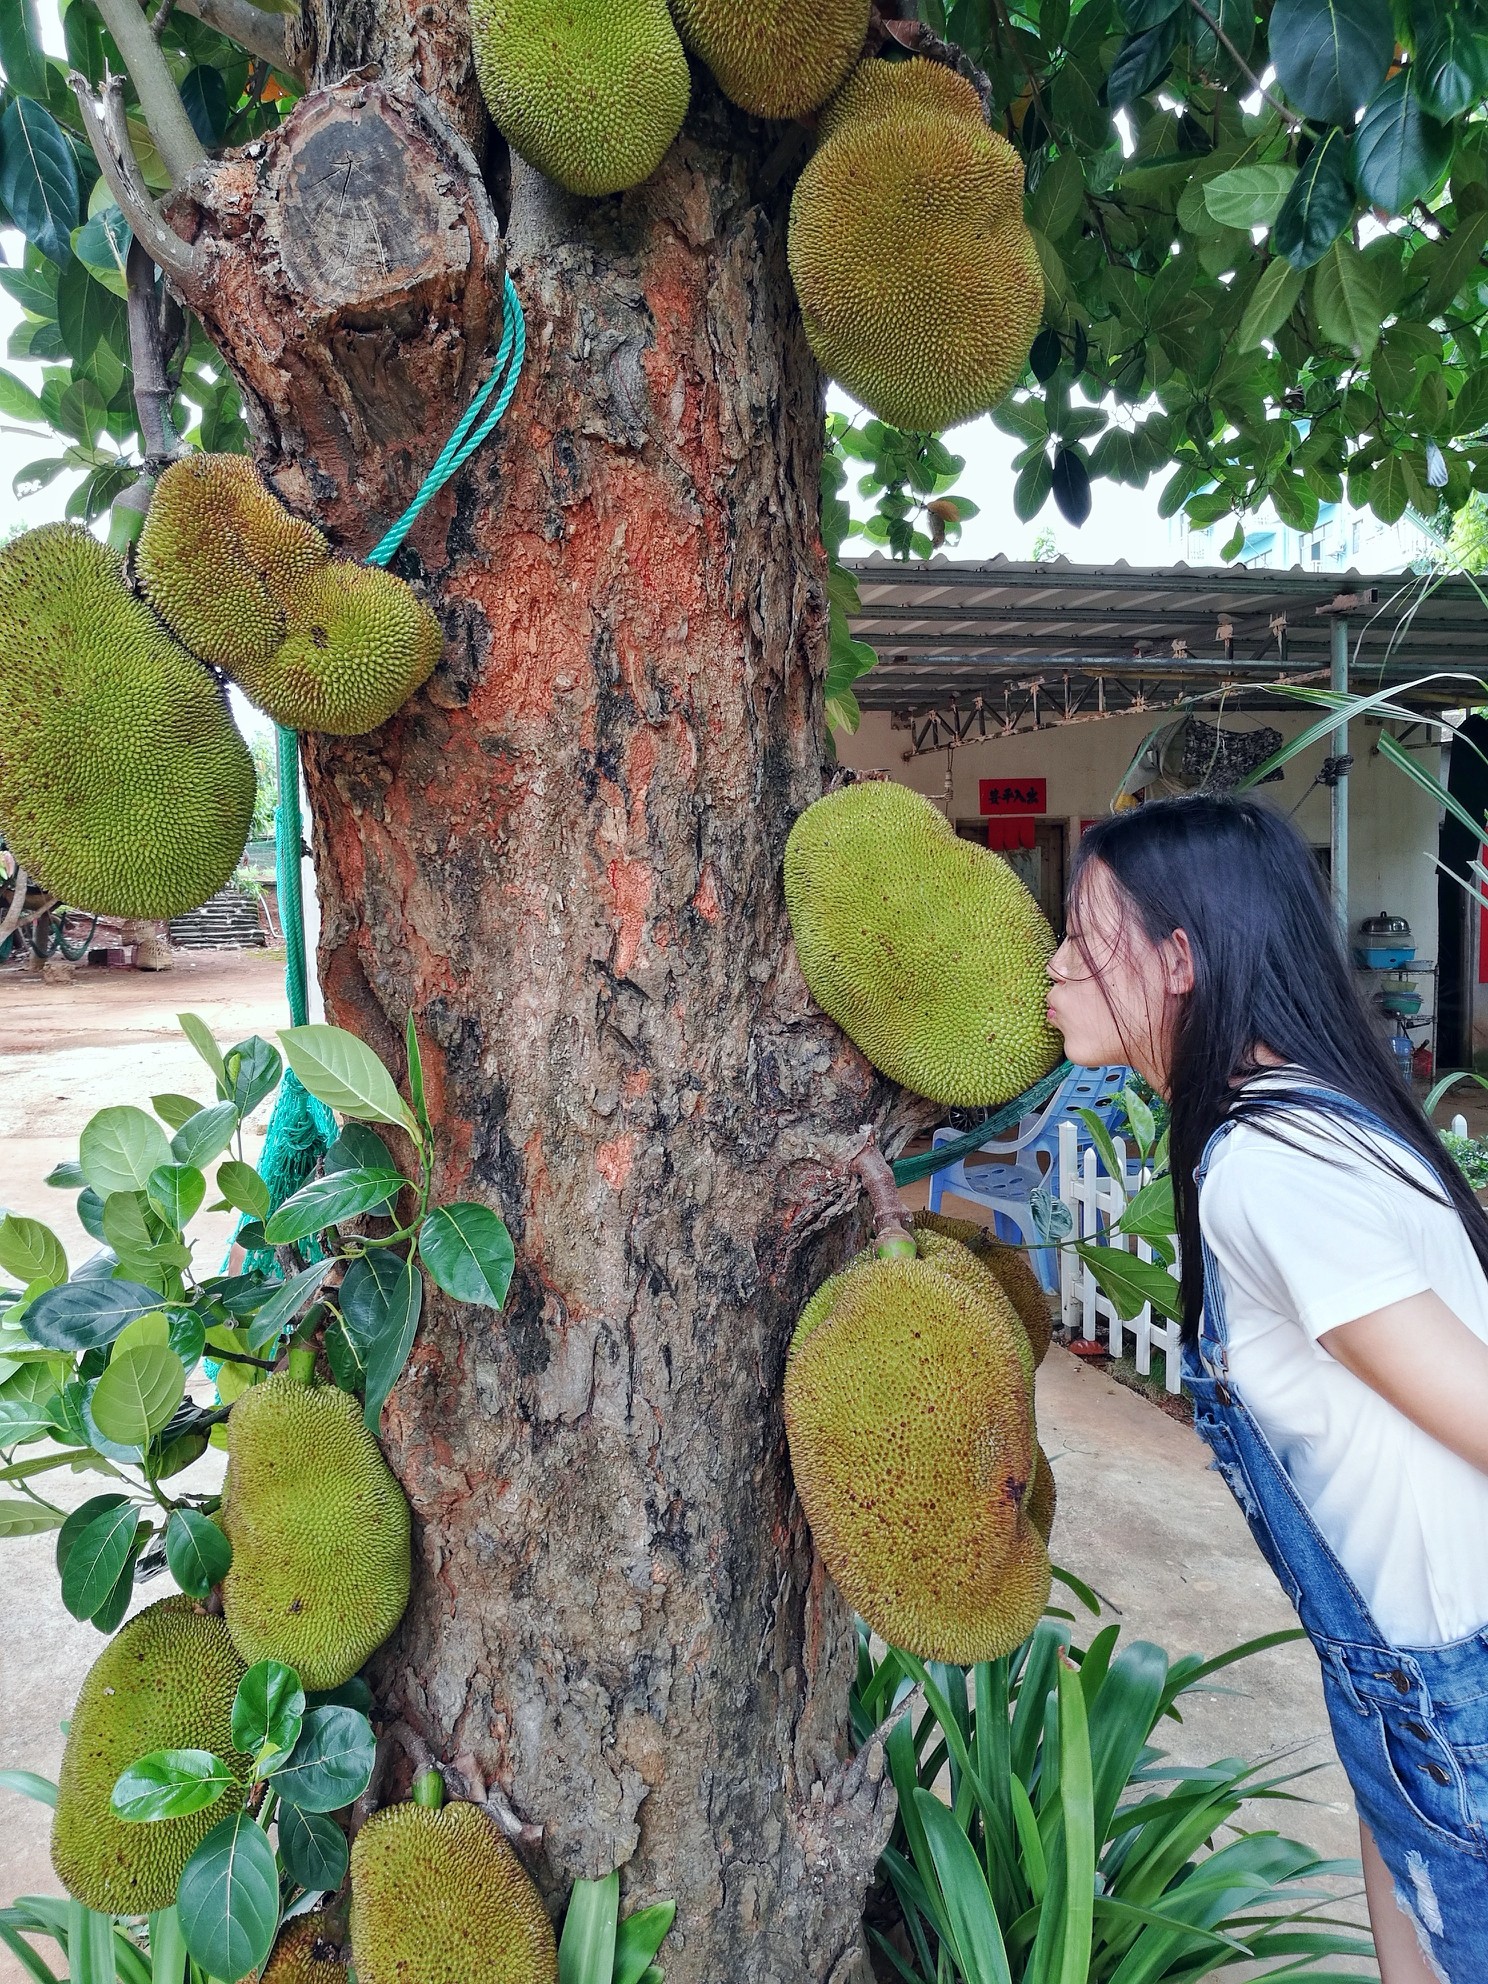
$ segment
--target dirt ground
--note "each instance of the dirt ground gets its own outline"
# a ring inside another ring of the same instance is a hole
[[[0,1207],[47,1221],[77,1261],[95,1246],[75,1217],[72,1194],[47,1187],[43,1179],[58,1161],[76,1157],[78,1135],[89,1117],[101,1107],[129,1103],[148,1108],[151,1095],[177,1091],[204,1101],[213,1100],[212,1079],[175,1021],[181,1010],[198,1013],[225,1047],[257,1032],[270,1039],[289,1023],[282,951],[175,952],[176,967],[164,974],[77,966],[66,976],[9,963],[0,973]],[[195,1229],[212,1244],[226,1244],[232,1222],[221,1215],[201,1217]],[[256,1149],[267,1126],[270,1101],[250,1121],[246,1141]]]
[[[1295,1621],[1193,1431],[1057,1348],[1040,1373],[1038,1418],[1060,1493],[1054,1557],[1100,1592],[1126,1637],[1150,1639],[1172,1652],[1214,1652]],[[41,1182],[58,1159],[75,1155],[78,1132],[94,1109],[171,1090],[207,1099],[207,1074],[174,1022],[178,1010],[199,1012],[223,1044],[287,1025],[281,959],[261,953],[183,954],[169,975],[81,971],[68,983],[9,968],[0,972],[0,1204],[48,1220],[78,1260],[93,1247],[74,1217],[71,1196]],[[1224,1685],[1189,1697],[1182,1724],[1168,1725],[1157,1740],[1184,1763],[1235,1755],[1286,1757],[1288,1767],[1321,1766],[1300,1788],[1312,1802],[1247,1812],[1248,1823],[1289,1833],[1328,1855],[1354,1855],[1357,1836],[1348,1789],[1332,1753],[1314,1655],[1304,1643],[1274,1649],[1223,1676]],[[0,1543],[8,1604],[0,1614],[0,1766],[55,1774],[62,1748],[61,1726],[101,1640],[68,1617],[60,1604],[49,1536]],[[58,1891],[48,1860],[46,1812],[7,1790],[0,1790],[0,1903],[19,1893]],[[24,1984],[21,1968],[0,1948],[0,1984]],[[84,1475],[58,1494],[81,1502],[98,1484]],[[203,1487],[221,1467],[215,1453],[198,1464]],[[164,1579],[141,1589],[138,1604],[166,1595]],[[225,1216],[202,1256],[227,1244]]]

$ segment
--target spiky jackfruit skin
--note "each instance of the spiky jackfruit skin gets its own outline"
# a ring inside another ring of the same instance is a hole
[[[60,1771],[51,1845],[53,1869],[72,1897],[98,1912],[135,1916],[172,1906],[181,1870],[207,1833],[241,1806],[252,1763],[235,1750],[230,1709],[245,1668],[221,1619],[204,1614],[189,1597],[173,1596],[144,1609],[115,1635],[91,1667],[74,1707]],[[146,1823],[123,1821],[110,1809],[110,1797],[119,1774],[142,1757],[161,1749],[203,1749],[225,1758],[239,1779],[209,1809],[185,1817]]]
[[[19,864],[68,905],[126,918],[163,918],[187,912],[225,886],[241,857],[252,815],[256,782],[252,760],[214,678],[171,637],[126,585],[119,556],[79,527],[54,523],[26,533],[0,551],[0,825]]]
[[[358,1832],[351,1851],[351,1935],[359,1984],[557,1984],[557,1955],[553,1931],[538,1892],[493,1818],[471,1804],[455,1803],[433,1812],[410,1803],[379,1810]]]
[[[1049,925],[1030,893],[1000,856],[959,837],[928,799],[888,781],[869,781],[830,793],[803,812],[788,836],[784,868],[785,895],[800,963],[812,995],[878,1069],[911,1090],[950,1106],[996,1105],[1020,1094],[1056,1064],[1060,1042],[1046,1021],[1047,965],[1055,944]]]
[[[443,638],[440,622],[401,579],[382,569],[341,561],[327,562],[301,580],[286,596],[287,634],[264,661],[242,662],[230,672],[254,704],[285,727],[337,735],[362,734],[383,724],[430,675],[441,657]]]
[[[1023,168],[1015,149],[987,127],[974,89],[944,66],[917,57],[899,64],[876,58],[860,63],[823,115],[821,143],[799,178],[792,203],[787,253],[808,337],[822,369],[881,419],[903,429],[938,432],[996,406],[1021,377],[1043,312],[1043,281],[1035,244],[1023,218]]]
[[[913,1214],[912,1225],[915,1233],[932,1232],[959,1243],[988,1268],[1009,1298],[1027,1334],[1035,1366],[1041,1365],[1053,1339],[1053,1322],[1049,1303],[1025,1249],[997,1239],[990,1229],[977,1223],[923,1211]]]
[[[995,1321],[999,1343],[1018,1359],[1031,1401],[1035,1364],[1026,1329],[1005,1289],[985,1261],[957,1238],[945,1235],[928,1223],[932,1216],[916,1214],[911,1222],[920,1257],[941,1272],[973,1288],[983,1297]],[[813,1294],[803,1310],[792,1340],[792,1348],[830,1315],[846,1278],[873,1270],[881,1259],[872,1243]]]
[[[348,1953],[326,1911],[317,1911],[287,1922],[276,1943],[260,1984],[346,1984],[349,1978]]]
[[[1050,1540],[1057,1507],[1057,1495],[1055,1478],[1046,1454],[1040,1446],[1037,1450],[1034,1472],[1029,1489],[1027,1503],[1028,1518],[1047,1546]]]
[[[920,1259],[877,1261],[843,1271],[827,1314],[793,1341],[784,1386],[785,1417],[796,1486],[817,1547],[847,1601],[889,1642],[924,1657],[969,1664],[1011,1651],[1031,1632],[1047,1602],[1051,1580],[1047,1552],[1025,1509],[1036,1457],[1025,1338],[1007,1306],[1000,1315],[981,1288]]]
[[[332,1387],[313,1388],[280,1373],[241,1396],[228,1419],[228,1464],[219,1519],[233,1547],[233,1560],[222,1587],[227,1627],[247,1663],[273,1658],[294,1667],[307,1689],[332,1689],[351,1677],[395,1629],[407,1604],[410,1581],[410,1513],[406,1499],[352,1396]]]
[[[685,44],[706,63],[726,96],[753,115],[774,119],[800,118],[820,105],[836,91],[862,51],[869,23],[870,0],[818,0],[814,7],[799,0],[755,0],[741,7],[738,0],[672,0],[673,12]]]
[[[329,542],[315,526],[288,513],[245,456],[197,453],[171,465],[156,485],[136,549],[136,569],[151,604],[177,637],[198,656],[231,674],[267,662],[287,632],[286,599],[295,586],[330,559]]]
[[[690,97],[690,77],[685,54],[665,0],[472,0],[471,14],[477,75],[494,123],[519,155],[572,193],[592,197],[618,192],[640,184],[656,170],[680,130]]]

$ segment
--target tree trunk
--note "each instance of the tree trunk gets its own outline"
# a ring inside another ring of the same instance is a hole
[[[785,1350],[804,1297],[860,1235],[845,1166],[860,1123],[885,1120],[891,1094],[809,1001],[796,965],[778,879],[787,828],[822,787],[825,605],[818,499],[822,398],[785,267],[789,177],[772,132],[731,113],[700,70],[688,128],[653,181],[626,198],[580,203],[500,157],[486,165],[529,330],[527,371],[497,438],[423,517],[399,565],[444,617],[446,658],[424,692],[369,738],[308,740],[328,1011],[398,1066],[405,1015],[416,1015],[440,1153],[439,1194],[486,1200],[511,1224],[519,1265],[503,1315],[434,1301],[388,1416],[388,1447],[417,1515],[416,1595],[380,1672],[383,1699],[477,1790],[489,1785],[528,1827],[527,1861],[556,1905],[570,1881],[624,1864],[631,1898],[676,1897],[681,1911],[664,1959],[671,1984],[862,1979],[861,1896],[892,1816],[880,1747],[846,1761],[854,1624],[814,1556],[790,1482],[780,1403]],[[497,342],[502,244],[470,150],[488,142],[449,18],[412,30],[391,0],[306,11],[323,85],[354,60],[384,67],[306,99],[281,135],[209,170],[175,212],[206,258],[192,297],[243,385],[263,464],[287,499],[360,556],[414,492]]]

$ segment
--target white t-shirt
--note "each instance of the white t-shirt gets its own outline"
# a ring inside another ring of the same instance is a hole
[[[1200,1195],[1200,1225],[1221,1273],[1232,1378],[1332,1549],[1361,1592],[1386,1639],[1400,1647],[1438,1645],[1468,1636],[1488,1623],[1488,1476],[1429,1436],[1333,1357],[1317,1340],[1328,1330],[1430,1289],[1477,1335],[1488,1341],[1488,1282],[1455,1211],[1422,1161],[1376,1133],[1330,1121],[1318,1110],[1287,1111],[1284,1144],[1243,1119],[1219,1145]],[[1428,1199],[1343,1138],[1389,1154],[1436,1193]]]

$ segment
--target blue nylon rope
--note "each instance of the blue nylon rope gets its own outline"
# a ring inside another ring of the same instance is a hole
[[[444,485],[457,473],[490,435],[505,412],[516,389],[525,354],[526,340],[525,318],[515,286],[508,274],[504,281],[504,329],[493,370],[452,433],[411,504],[366,557],[366,564],[387,566],[406,539],[420,513]],[[489,410],[482,414],[493,393],[497,394]]]
[[[365,558],[368,565],[388,567],[427,504],[473,456],[498,425],[516,390],[526,351],[525,318],[516,288],[507,274],[503,291],[503,333],[492,371],[460,419],[410,504]],[[301,916],[299,774],[298,735],[276,725],[279,775],[279,801],[276,825],[276,876],[286,943],[286,986],[292,1026],[304,1025],[308,1016],[308,967]],[[270,1189],[272,1210],[306,1182],[336,1134],[334,1118],[286,1070],[258,1167]],[[261,1249],[249,1255],[244,1267],[274,1274],[278,1268],[272,1250]]]

